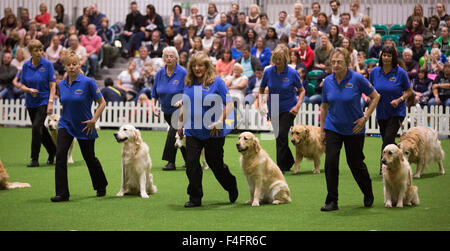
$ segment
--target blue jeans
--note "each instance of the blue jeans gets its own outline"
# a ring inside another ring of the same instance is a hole
[[[89,75],[92,76],[96,76],[97,71],[97,67],[99,58],[97,54],[95,53],[89,57],[89,68],[90,66]]]
[[[436,102],[434,97],[432,98],[428,101],[428,107],[433,106],[439,105],[436,103],[438,102]],[[441,105],[448,106],[450,106],[450,97],[449,99],[443,100],[441,98]]]

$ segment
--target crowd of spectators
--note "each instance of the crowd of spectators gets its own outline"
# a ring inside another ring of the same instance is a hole
[[[311,7],[312,13],[304,14],[302,3],[293,4],[293,12],[280,11],[277,20],[271,20],[256,4],[249,6],[247,15],[237,3],[232,3],[230,12],[222,12],[210,1],[207,13],[201,13],[195,5],[190,6],[189,14],[185,14],[181,5],[173,5],[172,14],[165,23],[153,4],[146,5],[146,13],[140,13],[137,2],[131,2],[129,14],[112,28],[106,13],[102,13],[96,4],[85,7],[82,14],[72,25],[62,3],[54,6],[56,15],[52,18],[45,3],[39,6],[40,13],[33,18],[24,7],[17,17],[10,8],[5,8],[1,24],[0,42],[2,62],[0,72],[0,98],[19,98],[22,93],[15,87],[23,65],[31,56],[27,46],[32,39],[39,39],[44,46],[44,57],[53,62],[58,81],[64,77],[65,71],[62,63],[65,53],[74,52],[80,57],[85,74],[98,80],[102,78],[99,74],[99,67],[113,68],[116,57],[120,56],[129,60],[128,67],[114,79],[105,79],[105,98],[109,101],[137,101],[140,94],[150,94],[156,72],[163,66],[162,53],[165,47],[174,45],[179,55],[179,65],[186,67],[191,56],[198,51],[204,51],[210,56],[218,74],[241,102],[252,105],[255,101],[264,68],[271,65],[272,50],[281,42],[290,48],[290,66],[300,74],[304,87],[308,86],[308,73],[315,70],[320,76],[312,92],[308,92],[304,102],[320,104],[321,79],[330,73],[329,57],[334,48],[343,47],[350,51],[351,57],[349,68],[368,77],[370,71],[377,63],[381,49],[385,46],[395,46],[398,50],[401,65],[407,72],[415,94],[408,105],[450,105],[450,63],[446,61],[450,55],[450,43],[449,39],[450,17],[447,13],[445,3],[437,2],[433,16],[426,17],[421,4],[416,4],[410,15],[404,23],[405,27],[396,40],[378,34],[369,16],[361,13],[358,0],[350,2],[350,12],[342,13],[339,0],[330,0],[331,13],[323,13],[321,4],[315,1]],[[362,96],[361,105],[365,106],[371,100]]]

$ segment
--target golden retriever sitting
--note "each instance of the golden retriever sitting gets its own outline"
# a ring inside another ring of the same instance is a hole
[[[410,206],[419,204],[418,190],[417,186],[412,186],[412,172],[408,160],[404,156],[402,150],[394,144],[389,144],[384,148],[382,156],[382,162],[384,189],[384,195],[385,207],[389,208],[392,207],[392,203],[396,203],[396,207],[402,208],[404,204]]]
[[[5,169],[1,160],[0,161],[0,190],[5,190],[19,188],[26,188],[31,187],[30,184],[26,183],[14,182],[12,183],[8,182],[9,178],[9,176]]]
[[[241,154],[240,160],[241,166],[247,179],[249,186],[251,198],[245,203],[254,206],[258,206],[262,203],[283,204],[291,202],[289,187],[282,173],[279,168],[265,151],[261,147],[257,138],[251,132],[245,132],[240,134],[239,139],[236,145],[238,150]]]
[[[429,163],[434,160],[438,164],[439,168],[439,172],[443,175],[445,172],[443,165],[444,153],[438,138],[438,134],[433,129],[428,127],[421,126],[409,129],[406,133],[401,136],[398,144],[407,158],[410,163],[417,163],[416,173],[414,174],[414,178],[420,178],[421,174],[426,168]]]
[[[122,179],[120,191],[116,195],[121,197],[125,194],[139,194],[143,198],[149,198],[148,194],[153,194],[157,192],[157,188],[153,183],[153,175],[150,173],[152,165],[148,145],[142,140],[140,131],[131,125],[123,125],[114,135],[118,143],[123,143],[122,150]]]
[[[47,129],[48,129],[53,142],[55,145],[56,147],[57,145],[58,128],[58,124],[60,117],[60,115],[56,114],[52,114],[46,118],[45,125]],[[67,162],[70,163],[74,163],[72,155],[72,151],[76,138],[74,138],[72,143],[69,148]]]
[[[325,145],[321,138],[321,132],[320,127],[303,125],[294,125],[296,126],[291,127],[291,133],[292,137],[291,141],[296,148],[296,158],[294,168],[294,174],[298,173],[300,167],[300,163],[304,157],[310,160],[314,160],[314,165],[313,174],[320,174],[320,159],[322,155],[325,151]]]

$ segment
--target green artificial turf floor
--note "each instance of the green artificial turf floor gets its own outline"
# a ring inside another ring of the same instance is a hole
[[[149,146],[153,165],[152,173],[159,192],[146,199],[135,196],[116,197],[121,181],[121,147],[113,137],[114,130],[101,130],[96,145],[96,153],[102,164],[109,183],[106,197],[96,198],[88,172],[78,146],[75,145],[73,155],[75,163],[69,165],[68,172],[71,197],[69,202],[51,204],[50,199],[54,194],[54,166],[45,165],[47,154],[42,146],[39,168],[26,168],[29,161],[31,134],[31,128],[0,128],[0,156],[10,176],[10,180],[31,183],[31,188],[0,191],[0,230],[202,230],[239,230],[243,231],[304,230],[450,230],[450,140],[442,140],[442,144],[447,156],[444,162],[447,174],[442,176],[438,174],[437,165],[433,163],[425,172],[422,178],[413,180],[419,188],[420,206],[388,209],[384,207],[382,178],[378,175],[378,165],[381,138],[367,137],[365,143],[366,162],[372,178],[375,200],[373,208],[363,208],[363,197],[345,161],[344,148],[341,153],[339,196],[339,210],[332,212],[320,212],[326,196],[326,187],[323,166],[324,157],[322,157],[321,174],[312,174],[313,163],[307,160],[303,160],[300,174],[294,175],[289,171],[285,175],[291,191],[292,203],[285,205],[264,205],[254,208],[244,203],[250,198],[247,182],[239,165],[239,154],[235,147],[238,134],[227,135],[225,147],[225,160],[238,181],[239,195],[238,200],[233,204],[228,203],[228,195],[217,182],[210,170],[204,171],[203,182],[204,195],[202,207],[185,209],[183,205],[188,199],[186,192],[187,180],[181,154],[177,155],[177,170],[167,172],[160,169],[166,164],[161,158],[167,132],[149,131],[142,131],[142,137]],[[262,147],[275,159],[275,142],[271,140],[261,140]],[[413,172],[417,168],[413,164]]]

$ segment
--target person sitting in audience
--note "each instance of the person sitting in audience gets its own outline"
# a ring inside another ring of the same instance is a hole
[[[205,30],[206,26],[203,21],[203,19],[204,19],[202,15],[197,15],[197,23],[196,21],[197,25],[196,36],[200,36],[198,37],[204,38],[205,34]]]
[[[208,52],[203,48],[202,41],[203,40],[199,37],[195,37],[194,40],[194,44],[190,51],[189,52],[189,56],[194,54],[198,52],[206,52],[204,53]]]
[[[181,6],[177,4],[178,5],[174,5],[172,9],[173,15],[171,15],[169,21],[169,25],[174,27],[175,29],[179,27],[180,27],[181,24],[182,10]]]
[[[137,82],[139,78],[139,72],[136,71],[136,64],[134,60],[130,60],[128,63],[128,67],[127,70],[123,71],[118,75],[116,87],[124,91],[126,95],[126,101],[129,101],[133,99],[137,94],[139,92]]]
[[[350,26],[350,14],[348,13],[342,13],[341,16],[341,22],[342,22],[340,26],[340,34],[350,39],[354,38],[355,32],[354,28],[351,24]]]
[[[244,36],[246,33],[248,29],[253,28],[248,25],[247,24],[246,20],[246,16],[244,12],[240,12],[237,17],[237,23],[234,27],[236,31],[236,34],[239,35]]]
[[[41,24],[40,26],[41,30],[39,34],[38,39],[43,45],[44,47],[44,51],[49,47],[52,40],[52,37],[56,34],[52,32],[48,29],[48,25],[44,24]]]
[[[414,38],[416,34],[422,34],[424,31],[425,27],[420,17],[414,16],[416,17],[411,18],[410,22],[406,24],[406,26],[401,35],[399,39],[401,47],[402,46],[410,46],[413,42],[413,38]]]
[[[278,22],[276,22],[273,26],[279,39],[284,35],[289,36],[290,30],[290,24],[286,21],[287,15],[286,11],[280,11],[279,14]]]
[[[216,38],[214,39],[208,54],[209,55],[211,59],[213,64],[215,64],[220,57],[221,55],[220,53],[222,48],[222,44],[220,40],[221,39]]]
[[[312,12],[312,14],[307,16],[306,18],[306,22],[310,27],[317,26],[319,14],[321,10],[321,7],[320,3],[316,2],[313,2],[311,6]]]
[[[436,13],[436,14],[440,19],[440,25],[444,25],[446,21],[446,18],[450,16],[446,13],[446,6],[444,2],[437,2],[435,7]]]
[[[232,55],[233,59],[236,59],[242,56],[243,45],[244,46],[246,44],[244,38],[240,36],[237,36],[235,39],[234,45],[231,50],[232,51]],[[228,48],[224,46],[223,46],[223,48]]]
[[[226,28],[226,34],[224,37],[220,38],[216,36],[216,37],[220,39],[222,48],[227,48],[232,49],[234,45],[235,47],[236,33],[234,27],[230,26]]]
[[[93,23],[88,26],[88,35],[81,36],[81,40],[80,44],[84,47],[86,48],[87,56],[89,60],[89,76],[97,78],[101,77],[96,73],[98,73],[97,69],[99,58],[100,51],[102,46],[102,41],[101,37],[96,34],[96,27]]]
[[[320,40],[319,33],[317,27],[314,26],[310,28],[310,36],[306,37],[308,44],[312,50],[314,50],[318,47],[320,47],[320,43],[318,41]]]
[[[126,16],[126,20],[124,30],[119,38],[122,43],[122,48],[123,56],[127,58],[129,57],[133,57],[136,49],[137,49],[141,46],[133,43],[134,41],[134,37],[141,31],[141,27],[144,27],[145,23],[144,22],[144,18],[140,12],[139,12],[137,3],[134,0],[130,5],[131,12]]]
[[[145,42],[142,44],[146,46],[149,53],[150,58],[160,58],[162,57],[162,53],[163,49],[167,46],[161,40],[161,33],[159,30],[155,30],[154,32],[153,30],[151,37],[151,41],[149,42]]]
[[[100,12],[98,8],[97,4],[92,4],[90,7],[90,13],[89,17],[90,23],[95,25],[97,30],[101,28],[101,25],[102,19],[106,17],[106,15]]]
[[[238,58],[235,62],[241,64],[243,68],[243,75],[247,76],[248,80],[249,79],[254,75],[255,70],[258,66],[262,66],[260,60],[256,57],[251,55],[251,49],[249,45],[245,45],[242,52],[242,56]]]
[[[220,23],[220,16],[217,7],[215,3],[209,3],[208,7],[208,11],[207,14],[204,19],[204,23],[207,25],[211,25],[213,27],[218,24]]]
[[[231,26],[227,21],[227,16],[224,12],[220,14],[220,23],[215,26],[214,29],[214,33],[216,37],[221,38],[226,36],[226,29]]]
[[[379,58],[380,53],[383,46],[382,39],[380,34],[375,34],[373,37],[373,45],[370,47],[369,52],[369,58]]]
[[[288,46],[290,48],[298,48],[298,44],[300,37],[297,36],[297,27],[293,26],[291,26],[289,35]]]
[[[419,63],[417,61],[413,60],[413,53],[411,49],[407,48],[405,48],[402,53],[404,62],[405,64],[407,73],[410,80],[411,80],[417,77],[418,71],[420,67]]]
[[[256,40],[255,47],[252,47],[251,50],[251,55],[254,56],[259,59],[262,66],[264,68],[270,64],[270,61],[272,54],[271,50],[265,45],[265,39],[262,37],[258,37]]]
[[[143,71],[147,62],[152,62],[152,60],[149,56],[149,53],[147,47],[143,46],[142,45],[139,49],[139,56],[133,59],[136,64],[136,71],[139,73]]]
[[[270,27],[267,32],[267,34],[265,38],[266,43],[266,47],[268,47],[272,52],[274,49],[280,41],[279,41],[277,33],[275,29],[276,28]]]
[[[432,97],[428,102],[428,106],[443,105],[447,107],[450,106],[450,62],[448,62],[444,64],[444,69],[434,81],[434,83],[432,86]]]
[[[440,61],[441,57],[441,53],[439,49],[437,48],[433,48],[431,51],[430,55],[427,58],[430,60],[427,60],[426,66],[428,74],[429,74],[434,77],[433,78],[437,76],[439,73],[443,71],[444,64]]]
[[[261,13],[259,17],[260,21],[260,23],[255,25],[254,28],[258,36],[262,37],[266,37],[267,33],[268,30],[270,26],[269,23],[268,15],[265,13]]]
[[[258,24],[260,23],[260,16],[259,18],[260,13],[260,9],[258,5],[254,4],[251,4],[249,8],[249,14],[246,19],[247,25],[248,25],[253,28]]]
[[[51,17],[49,13],[47,11],[48,9],[46,4],[45,3],[41,3],[39,7],[40,14],[37,14],[35,17],[35,21],[39,24],[44,24],[49,25],[49,22]]]
[[[104,82],[105,87],[101,89],[101,92],[106,102],[122,102],[126,101],[125,98],[125,94],[123,90],[115,87],[113,86],[114,84],[113,80],[110,78],[106,78]]]
[[[59,58],[60,51],[65,49],[63,47],[61,44],[60,40],[58,36],[53,36],[51,43],[51,46],[48,47],[45,53],[47,59],[53,64],[57,62]]]
[[[299,51],[296,49],[291,49],[289,54],[290,56],[290,63],[287,65],[289,66],[296,70],[297,70],[300,68],[306,68],[305,64],[301,61]]]
[[[173,41],[174,46],[177,50],[178,54],[181,54],[179,53],[184,52],[189,53],[190,47],[190,45],[187,41],[185,44],[183,37],[179,34],[177,35],[176,35]]]
[[[372,26],[372,22],[369,16],[368,15],[364,15],[362,18],[361,23],[363,26],[366,34],[369,39],[371,46],[373,43],[373,38],[376,33],[376,31],[375,27]]]
[[[239,4],[235,3],[232,3],[231,5],[231,9],[227,14],[227,22],[233,26],[236,26],[238,24],[239,8]]]
[[[101,20],[101,28],[97,30],[97,35],[101,37],[102,40],[103,58],[102,66],[105,66],[109,68],[112,68],[115,60],[117,57],[119,53],[119,49],[118,48],[114,46],[114,34],[113,30],[109,27],[109,22],[108,18],[104,17]]]
[[[297,24],[297,20],[301,15],[302,17],[303,5],[301,3],[297,2],[298,3],[295,3],[293,7],[294,12],[287,17],[287,21],[291,26],[296,26]]]
[[[317,25],[316,27],[317,27],[320,33],[323,33],[328,34],[330,30],[331,26],[331,25],[328,20],[327,16],[324,12],[320,12],[322,13],[319,13]]]
[[[233,74],[225,79],[225,82],[231,96],[233,98],[238,100],[238,108],[241,112],[242,111],[244,100],[245,95],[247,90],[248,80],[247,76],[243,75],[243,68],[241,64],[237,63],[235,63],[233,67]]]
[[[232,75],[233,67],[235,63],[235,61],[232,57],[232,53],[230,49],[228,48],[222,48],[221,52],[221,56],[219,60],[217,61],[216,66],[216,71],[218,76],[225,80],[227,77]]]
[[[301,38],[299,42],[299,55],[301,62],[305,65],[308,70],[308,71],[313,69],[314,64],[314,52],[310,47],[308,44],[306,39],[305,38]]]
[[[337,25],[331,25],[329,33],[328,32],[329,39],[332,44],[334,48],[341,47],[342,43],[342,41],[344,37],[343,35],[339,34],[339,26]]]
[[[368,55],[369,53],[370,40],[368,36],[366,34],[364,27],[360,24],[356,24],[355,27],[355,35],[353,39],[351,40],[355,49],[359,52],[361,51],[365,53],[365,55]]]
[[[355,70],[357,62],[357,58],[358,52],[354,49],[353,45],[349,39],[345,37],[342,42],[342,47],[346,49],[347,49],[348,52],[351,59],[351,61],[349,65],[349,69],[354,70]]]
[[[360,4],[359,5],[359,0],[353,0],[350,4],[350,11],[351,9],[350,16],[350,25],[360,24],[362,20],[363,14],[359,12]]]
[[[212,45],[215,38],[213,35],[213,30],[212,26],[206,26],[204,29],[204,37],[202,39],[202,43],[204,48],[209,51]]]
[[[246,32],[243,37],[244,37],[246,43],[250,45],[252,48],[253,46],[254,48],[257,36],[257,35],[254,29],[253,28],[249,28]]]
[[[198,25],[197,20],[197,16],[199,15],[198,11],[199,13],[198,7],[196,5],[192,5],[190,8],[190,14],[187,18],[187,26],[193,25],[193,26],[197,27]]]
[[[248,84],[247,90],[247,94],[244,99],[244,106],[254,104],[255,102],[259,97],[259,90],[264,70],[264,68],[258,65],[255,69],[254,76],[249,79]],[[257,108],[257,103],[256,106]]]
[[[85,72],[86,72],[87,66],[86,64],[88,56],[86,49],[86,48],[79,44],[78,37],[77,35],[73,34],[69,36],[69,48],[67,49],[68,53],[72,53],[73,52],[79,57],[80,61],[80,65],[82,66],[82,70]]]
[[[428,104],[428,100],[432,94],[432,90],[433,80],[427,77],[427,71],[425,67],[421,67],[418,71],[415,78],[409,78],[413,80],[411,82],[413,89],[414,103],[418,103],[422,108]]]
[[[167,46],[171,46],[175,45],[173,43],[174,38],[176,35],[173,26],[168,25],[165,29],[164,38],[163,36],[163,41]]]
[[[441,51],[442,53],[446,55],[446,57],[450,57],[450,36],[449,29],[450,27],[444,26],[442,26],[440,32],[440,36],[434,41],[436,42],[440,45]]]
[[[329,42],[327,34],[322,34],[320,37],[321,45],[320,47],[315,49],[314,52],[314,68],[322,70],[324,70],[325,66],[325,63],[328,59],[331,54],[332,50],[334,49],[330,42]]]

